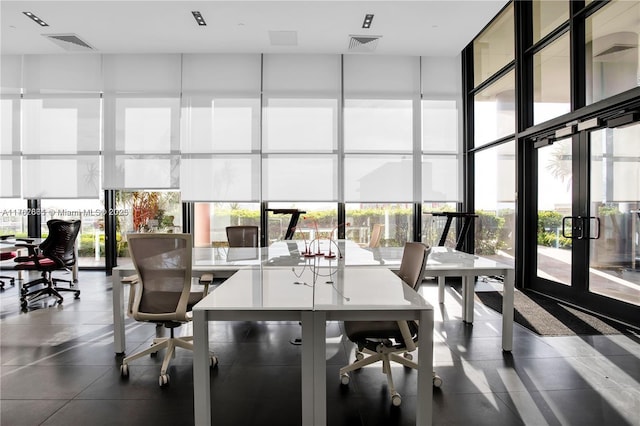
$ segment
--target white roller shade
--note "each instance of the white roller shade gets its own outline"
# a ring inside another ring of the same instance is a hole
[[[304,94],[308,95],[317,94],[332,94],[339,95],[341,86],[341,63],[339,55],[286,55],[272,54],[263,56],[263,90],[265,94],[271,95]]]
[[[363,55],[344,55],[344,89],[345,97],[363,97],[368,98],[378,96],[389,97],[412,97],[420,94],[420,78],[419,57]]]
[[[100,187],[100,159],[98,155],[78,155],[74,156],[28,156],[23,158],[22,166],[23,186],[23,198],[31,199],[62,198],[98,198]]]
[[[19,156],[6,156],[4,155],[0,157],[0,198],[20,198],[20,176],[21,170],[20,166],[21,164]]]
[[[22,55],[0,55],[0,95],[11,94],[20,94],[22,86]]]
[[[24,55],[24,94],[65,93],[97,93],[102,90],[101,55],[93,54],[66,54],[62,55]]]
[[[458,168],[459,160],[457,156],[453,155],[442,155],[434,156],[424,155],[422,158],[422,198],[424,202],[462,202],[461,196],[460,183]]]
[[[264,158],[263,163],[262,183],[263,187],[263,199],[271,201],[333,201],[337,199],[337,156],[329,155],[299,156],[295,155],[272,155]]]
[[[412,156],[408,155],[346,155],[345,160],[345,178],[344,189],[346,202],[413,202],[413,165]]]
[[[245,55],[235,54],[184,54],[182,66],[182,92],[187,93],[196,93],[210,92],[220,95],[230,94],[239,95],[259,96],[261,88],[261,55],[249,54]]]
[[[448,98],[452,97],[461,99],[462,88],[461,87],[462,82],[461,69],[461,55],[454,57],[421,57],[421,92],[424,98],[431,99]]]
[[[180,158],[176,155],[146,155],[142,156],[128,155],[116,155],[114,156],[103,156],[104,169],[111,171],[104,174],[104,189],[111,189],[142,190],[148,190],[175,189],[179,188],[179,168]]]
[[[182,201],[246,202],[259,201],[260,195],[260,157],[256,155],[248,156],[219,155],[215,156],[183,156],[180,165],[180,185]]]
[[[103,55],[103,65],[104,87],[105,93],[150,93],[179,94],[181,90],[181,56],[177,54],[124,54],[120,55]]]
[[[22,101],[22,150],[24,154],[40,155],[45,154],[61,154],[98,153],[101,147],[100,120],[100,99],[97,94],[90,97],[44,97],[30,98],[26,95]]]

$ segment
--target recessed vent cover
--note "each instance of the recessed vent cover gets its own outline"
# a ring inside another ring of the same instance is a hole
[[[379,39],[383,36],[361,35],[351,35],[350,38],[348,50],[355,52],[371,52],[375,50],[377,46]]]
[[[92,46],[87,43],[74,34],[43,34],[43,36],[64,49],[70,51],[82,51],[95,50]]]

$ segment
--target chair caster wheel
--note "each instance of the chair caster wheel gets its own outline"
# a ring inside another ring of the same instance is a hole
[[[344,373],[340,375],[340,380],[341,384],[346,386],[347,385],[350,383],[350,376],[346,373]]]
[[[391,402],[393,406],[398,407],[401,405],[402,399],[401,401],[401,396],[398,394],[394,394],[391,399]]]
[[[80,297],[80,291],[74,293],[74,297],[75,299],[79,299]]]
[[[218,359],[215,355],[211,355],[209,360],[210,362],[210,368],[215,368],[218,364]]]
[[[437,388],[439,388],[442,386],[443,382],[442,378],[439,376],[434,374],[433,379],[433,386]]]
[[[126,378],[130,377],[129,376],[128,364],[122,364],[120,367],[120,371],[121,377]]]
[[[26,312],[27,310],[27,303],[28,302],[24,301],[22,302],[21,303],[21,310]]]
[[[408,360],[413,360],[413,355],[410,353],[404,353],[404,358]]]
[[[358,351],[356,351],[355,357],[356,355],[356,360],[360,361],[364,359],[364,354],[362,352]]]
[[[171,377],[167,374],[161,374],[159,377],[159,386],[162,387],[163,387],[169,384],[170,378]]]

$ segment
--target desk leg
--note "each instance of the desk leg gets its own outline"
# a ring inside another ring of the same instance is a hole
[[[194,418],[196,426],[211,426],[211,421],[210,372],[209,341],[209,326],[205,311],[201,310],[193,310],[193,316],[194,356],[193,363],[194,401]]]
[[[437,277],[438,285],[438,303],[440,304],[444,303],[445,293],[445,281],[446,277],[444,276],[439,276]]]
[[[433,410],[433,332],[434,322],[432,310],[421,310],[419,320],[420,328],[420,346],[418,360],[418,400],[416,418],[416,425],[421,426],[432,426]]]
[[[124,304],[123,285],[120,280],[120,272],[116,271],[113,271],[112,278],[112,295],[114,334],[114,349],[117,354],[125,354],[125,340],[124,317],[123,308]]]
[[[463,321],[467,323],[473,323],[474,317],[474,295],[475,291],[474,284],[474,276],[462,276],[462,286],[463,308]]]
[[[503,303],[502,310],[503,314],[502,335],[502,343],[503,351],[511,351],[513,346],[513,332],[514,310],[515,272],[511,269],[505,270],[503,289]]]
[[[302,394],[302,425],[308,425],[321,426],[326,425],[326,367],[325,363],[326,353],[326,314],[322,312],[313,312],[309,311],[301,313],[302,325]]]

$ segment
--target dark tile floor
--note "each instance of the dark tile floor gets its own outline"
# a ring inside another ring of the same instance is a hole
[[[473,326],[461,323],[460,295],[449,288],[446,303],[435,310],[436,322],[434,353],[437,373],[444,379],[443,387],[434,391],[434,425],[640,425],[640,339],[636,335],[539,337],[516,324],[512,354],[501,352],[501,317],[478,303]],[[20,313],[17,288],[8,287],[0,295],[1,425],[193,425],[192,354],[180,349],[170,367],[171,385],[163,389],[157,385],[161,357],[141,359],[130,364],[130,379],[122,380],[119,373],[120,358],[113,353],[110,280],[99,272],[80,271],[81,299],[75,300],[68,294],[62,306],[38,306],[26,313]],[[300,347],[288,343],[301,332],[297,323],[236,322],[211,324],[211,340],[221,364],[211,371],[214,425],[300,425]],[[353,374],[349,387],[339,385],[338,369],[353,357],[353,348],[342,336],[340,323],[330,323],[327,330],[327,392],[329,425],[414,425],[416,403],[415,372],[394,366],[395,383],[404,400],[400,408],[390,407],[385,378],[377,365]],[[147,344],[155,335],[154,325],[127,322],[127,345],[130,353]],[[426,281],[421,290],[428,300],[436,300],[436,285]]]

